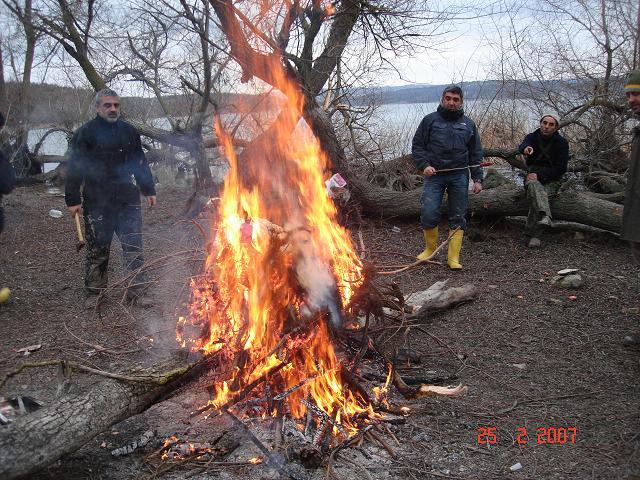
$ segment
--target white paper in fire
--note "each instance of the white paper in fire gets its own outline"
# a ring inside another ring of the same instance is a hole
[[[325,183],[329,197],[333,199],[342,204],[346,203],[350,198],[350,191],[346,187],[347,183],[339,173],[335,173],[332,177],[325,181]]]

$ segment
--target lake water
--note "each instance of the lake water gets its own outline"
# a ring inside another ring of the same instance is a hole
[[[424,116],[436,110],[438,102],[430,103],[400,104],[387,104],[379,106],[372,115],[369,121],[375,136],[371,141],[386,145],[383,149],[385,156],[393,157],[408,153],[411,149],[411,140],[419,123]],[[40,150],[40,154],[53,155],[64,155],[67,148],[67,136],[61,132],[54,132],[47,137]],[[487,107],[487,101],[471,101],[465,105],[465,109],[474,120],[482,126]],[[537,114],[528,110],[525,104],[521,103],[518,108],[532,130],[537,127]],[[31,151],[45,133],[47,129],[34,129],[29,132],[28,142]],[[164,119],[157,119],[154,123],[155,127],[164,128],[168,127],[168,122]],[[54,169],[58,164],[48,163],[44,168],[45,173]]]

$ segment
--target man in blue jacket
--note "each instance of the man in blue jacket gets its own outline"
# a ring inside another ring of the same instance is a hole
[[[460,262],[460,254],[466,222],[468,204],[469,176],[473,179],[473,193],[479,193],[482,189],[483,170],[479,165],[483,156],[479,133],[475,124],[463,111],[463,91],[458,85],[449,85],[443,90],[440,104],[436,111],[424,117],[415,133],[412,144],[413,161],[424,177],[424,186],[421,201],[421,224],[423,229],[425,249],[416,257],[421,260],[429,258],[437,248],[442,199],[446,190],[448,197],[448,217],[450,230],[455,232],[451,238],[448,247],[448,267],[455,270],[462,269]]]
[[[529,203],[529,210],[525,230],[525,236],[529,238],[527,245],[532,248],[538,247],[542,244],[539,238],[542,226],[552,226],[552,217],[549,204],[549,198],[556,195],[560,185],[559,181],[567,169],[569,157],[569,148],[567,140],[558,133],[559,121],[555,115],[547,114],[540,119],[540,128],[527,135],[519,147],[519,151],[525,156],[527,169],[525,181],[526,196]]]
[[[87,245],[85,268],[85,290],[88,295],[86,307],[95,306],[97,295],[107,287],[107,274],[111,241],[114,233],[118,236],[123,252],[125,266],[132,274],[127,293],[128,301],[142,303],[141,296],[146,287],[146,278],[137,270],[143,265],[142,242],[142,225],[140,193],[145,196],[150,207],[156,205],[156,194],[150,169],[141,146],[140,136],[134,127],[120,119],[120,99],[117,93],[109,89],[104,89],[96,93],[95,100],[96,117],[79,128],[73,135],[65,185],[65,201],[72,216],[83,213]]]

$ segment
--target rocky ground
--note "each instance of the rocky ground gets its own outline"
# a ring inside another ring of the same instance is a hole
[[[307,478],[417,478],[493,479],[640,478],[640,351],[623,346],[624,335],[640,332],[640,279],[624,245],[612,237],[577,237],[572,233],[548,234],[541,249],[531,250],[521,246],[519,230],[500,221],[473,220],[463,248],[464,271],[452,272],[440,265],[425,266],[390,278],[408,296],[446,278],[450,287],[473,283],[481,290],[478,300],[430,316],[421,328],[397,329],[393,341],[413,354],[401,373],[407,377],[444,376],[469,387],[466,395],[459,398],[427,398],[410,402],[395,394],[392,400],[413,410],[403,424],[389,426],[377,434],[386,446],[368,439],[358,448],[348,449],[316,470],[302,471]],[[0,239],[0,285],[11,288],[12,298],[0,307],[1,377],[23,364],[63,358],[111,372],[137,361],[149,365],[177,349],[174,339],[176,311],[185,297],[185,280],[197,267],[199,235],[193,224],[181,220],[180,213],[189,192],[177,187],[160,188],[158,207],[144,212],[145,252],[156,282],[151,309],[131,308],[122,304],[122,273],[117,242],[113,249],[112,288],[99,311],[85,311],[81,286],[83,253],[77,253],[74,227],[60,195],[41,186],[20,187],[5,198],[6,228]],[[145,412],[113,426],[78,451],[63,458],[34,477],[39,479],[78,478],[275,478],[277,473],[264,464],[252,465],[248,460],[262,455],[241,430],[232,426],[228,417],[189,417],[192,411],[207,400],[206,379],[200,379]],[[379,267],[408,263],[422,247],[418,223],[369,221],[351,227],[361,255]],[[58,382],[55,367],[31,368],[7,380],[0,392],[6,398],[26,395],[46,404],[54,399]],[[161,462],[154,453],[171,434],[190,441],[216,443],[222,452],[212,461]],[[550,282],[558,270],[577,268],[585,283],[579,288],[560,287]],[[129,455],[114,457],[111,451],[141,438],[147,431],[148,444]],[[267,422],[252,420],[248,426],[268,445],[273,437]],[[100,376],[74,375],[72,393],[100,381]],[[64,212],[62,219],[49,216],[51,208]],[[32,345],[34,351],[27,357],[19,350]]]

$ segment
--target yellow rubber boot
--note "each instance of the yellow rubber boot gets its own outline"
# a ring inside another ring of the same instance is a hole
[[[463,268],[461,264],[459,263],[460,259],[460,253],[462,245],[463,237],[463,230],[458,229],[449,240],[448,249],[448,260],[447,262],[450,269],[455,270],[459,270]]]
[[[424,237],[425,243],[425,247],[424,251],[420,253],[417,257],[418,260],[424,260],[430,257],[436,249],[438,244],[438,228],[437,226],[430,229],[423,230]]]

